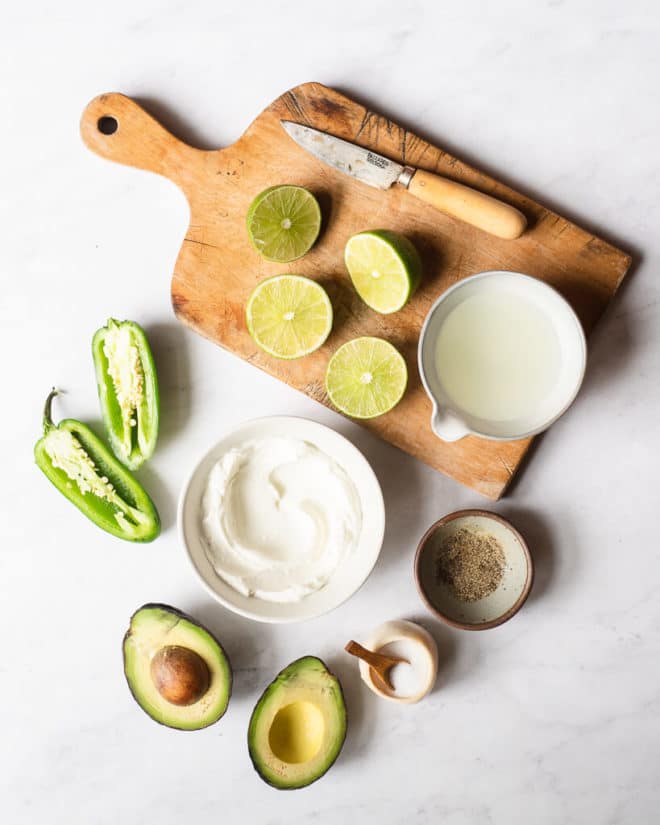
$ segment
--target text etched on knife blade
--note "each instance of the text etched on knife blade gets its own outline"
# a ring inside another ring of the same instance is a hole
[[[367,162],[377,167],[382,169],[386,168],[390,165],[388,160],[379,155],[368,152],[366,158]]]

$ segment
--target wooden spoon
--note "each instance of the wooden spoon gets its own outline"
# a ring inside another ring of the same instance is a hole
[[[390,692],[394,689],[389,677],[389,671],[396,665],[402,663],[410,664],[407,659],[400,657],[377,653],[367,649],[352,639],[344,648],[348,653],[361,659],[367,663],[371,669],[373,673],[374,682],[379,683],[380,688]]]

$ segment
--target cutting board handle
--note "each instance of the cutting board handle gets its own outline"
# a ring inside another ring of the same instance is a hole
[[[119,93],[107,93],[94,98],[87,106],[82,115],[80,127],[82,139],[89,149],[100,156],[119,163],[157,173],[171,179],[185,190],[193,159],[202,152],[180,141],[172,135],[132,99]]]

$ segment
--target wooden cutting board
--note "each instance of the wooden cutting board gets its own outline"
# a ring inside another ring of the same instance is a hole
[[[445,289],[463,277],[485,270],[502,269],[528,273],[554,285],[571,303],[589,332],[618,288],[630,264],[630,256],[556,214],[335,91],[316,83],[306,83],[282,95],[265,109],[233,145],[217,151],[199,151],[177,140],[133,101],[120,94],[104,94],[93,100],[82,114],[82,139],[91,150],[108,159],[164,175],[182,189],[190,204],[190,224],[177,259],[171,285],[173,309],[180,320],[203,335],[329,407],[323,378],[329,357],[343,342],[360,335],[377,335],[392,341],[406,357],[410,374],[409,388],[402,402],[391,412],[363,426],[454,479],[495,500],[503,494],[529,447],[532,439],[503,443],[468,437],[451,445],[436,438],[430,428],[431,405],[421,385],[415,359],[419,332],[428,308]],[[501,240],[444,215],[396,186],[384,193],[334,171],[297,146],[280,127],[281,118],[300,122],[368,147],[395,160],[453,178],[516,205],[527,216],[530,227],[520,240]],[[288,271],[308,275],[325,285],[335,308],[335,327],[325,346],[312,355],[293,362],[277,360],[258,350],[247,331],[243,310],[251,290],[265,276]],[[424,263],[423,283],[407,307],[392,316],[379,316],[360,301],[343,266],[343,247],[351,234],[370,228],[390,228],[408,235],[419,249]],[[266,187],[284,183],[304,185],[316,194],[323,210],[323,228],[318,243],[306,257],[287,265],[266,262],[254,251],[246,235],[245,218],[251,200]]]

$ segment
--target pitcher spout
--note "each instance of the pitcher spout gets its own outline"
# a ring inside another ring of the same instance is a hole
[[[440,410],[435,404],[434,407],[431,422],[432,431],[442,440],[448,442],[454,442],[459,440],[470,434],[470,431],[462,420],[455,414],[448,410]]]

